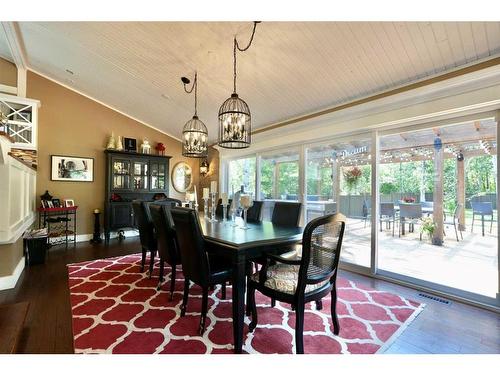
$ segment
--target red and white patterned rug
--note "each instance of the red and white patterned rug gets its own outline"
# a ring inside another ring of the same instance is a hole
[[[170,353],[175,354],[232,353],[231,286],[227,288],[227,300],[220,300],[220,285],[209,296],[209,308],[205,333],[201,337],[197,333],[201,308],[201,288],[191,285],[186,317],[180,318],[180,310],[183,287],[183,275],[178,270],[173,301],[169,301],[170,268],[166,268],[166,280],[161,291],[156,290],[158,276],[148,279],[146,272],[140,273],[140,254],[132,255],[68,265],[75,353]],[[422,310],[424,305],[387,292],[379,291],[339,277],[337,283],[339,299],[337,309],[341,328],[339,336],[333,336],[330,312],[330,298],[323,298],[323,310],[317,311],[314,302],[306,307],[304,333],[304,347],[306,353],[363,353],[370,354],[384,351],[388,346]],[[277,303],[275,308],[270,308],[270,299],[258,293],[256,297],[259,311],[259,324],[253,333],[248,332],[249,319],[245,318],[244,342],[243,351],[247,353],[295,353],[294,335],[295,315],[288,305]],[[158,264],[155,264],[155,276],[158,272]]]

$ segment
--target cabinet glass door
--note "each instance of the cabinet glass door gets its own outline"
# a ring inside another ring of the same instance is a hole
[[[148,189],[148,162],[136,161],[134,161],[133,166],[134,181],[134,185],[133,188],[137,190],[143,190]]]
[[[151,163],[151,189],[154,190],[165,190],[166,188],[166,175],[167,177],[166,165],[163,163]]]
[[[113,172],[112,185],[113,183],[112,189],[130,189],[130,162],[122,160],[113,160],[113,169],[112,174]]]

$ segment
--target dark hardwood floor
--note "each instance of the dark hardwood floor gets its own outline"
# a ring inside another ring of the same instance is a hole
[[[14,289],[0,291],[0,304],[30,301],[30,307],[26,320],[25,327],[17,349],[22,353],[73,353],[71,319],[66,264],[95,259],[105,258],[139,252],[138,239],[132,238],[123,241],[111,240],[109,246],[80,243],[73,248],[55,247],[51,249],[45,264],[26,268]],[[496,353],[500,353],[500,316],[492,312],[453,301],[447,305],[420,297],[417,290],[343,271],[342,276],[378,289],[396,293],[410,299],[426,303],[426,308],[395,341],[386,353]]]

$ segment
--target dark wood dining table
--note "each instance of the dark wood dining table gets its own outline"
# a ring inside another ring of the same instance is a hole
[[[231,259],[233,269],[232,280],[232,308],[234,349],[235,353],[242,353],[245,307],[246,273],[246,263],[261,256],[266,253],[279,253],[287,250],[286,247],[301,242],[303,227],[282,227],[266,221],[258,223],[248,223],[249,229],[241,229],[243,222],[240,217],[236,219],[237,226],[232,226],[230,221],[224,222],[211,222],[200,216],[200,222],[207,245],[207,251]]]

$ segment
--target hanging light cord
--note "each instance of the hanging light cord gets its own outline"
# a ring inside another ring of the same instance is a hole
[[[187,88],[187,84],[189,84],[189,80],[187,78],[186,81],[183,79],[182,80],[184,86],[184,89],[186,93],[191,94],[193,91],[194,89],[195,93],[195,112],[194,116],[197,116],[197,72],[195,72],[195,76],[194,79],[193,84],[189,90]]]
[[[233,58],[233,66],[234,70],[233,83],[234,93],[236,93],[236,79],[237,75],[236,60],[236,54],[237,50],[243,52],[247,50],[248,50],[251,45],[252,44],[256,29],[257,24],[261,22],[259,21],[254,21],[254,24],[252,34],[247,46],[243,48],[240,48],[239,44],[236,37],[236,35],[234,39]]]

